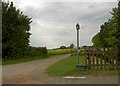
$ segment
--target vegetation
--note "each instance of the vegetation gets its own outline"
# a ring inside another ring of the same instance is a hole
[[[60,46],[60,49],[66,49],[68,47],[64,46]]]
[[[95,48],[102,48],[103,46],[100,40],[99,35],[100,37],[99,33],[97,34],[92,38],[92,42],[94,43],[93,46]]]
[[[48,66],[47,72],[49,75],[62,76],[69,75],[73,74],[73,71],[76,70],[77,58],[76,56],[71,56],[69,57],[54,64],[49,67]],[[84,55],[83,55],[80,57],[81,65],[86,65],[84,64],[85,58],[84,60]]]
[[[13,6],[13,2],[9,3],[11,4],[8,3],[2,2],[2,16],[3,14],[2,19],[2,43],[3,41],[2,48],[3,53],[2,57],[5,58],[11,58],[20,56],[24,55],[27,48],[29,44],[29,40],[30,32],[29,34],[30,28],[31,18],[28,17],[21,12],[19,11],[21,10],[17,10],[16,7]]]
[[[64,54],[71,53],[71,49],[70,51],[69,47],[63,46],[60,47],[60,49],[52,50],[47,50],[47,48],[45,47],[31,47],[29,44],[29,38],[31,34],[29,31],[30,31],[30,25],[32,21],[32,19],[27,16],[22,13],[24,12],[22,12],[14,6],[13,2],[9,3],[10,2],[2,2],[2,21],[3,19],[2,26],[3,26],[2,29],[3,34],[2,35],[2,40],[3,44],[2,47],[2,52],[3,64],[10,64],[22,62],[27,61],[35,60],[37,59],[48,58],[49,56],[58,55]]]
[[[38,57],[43,56],[44,56],[44,57],[48,55],[47,48],[45,47],[29,47],[27,52],[26,53],[27,56],[40,56]]]
[[[0,2],[0,55],[2,55],[2,11],[1,13],[2,8],[1,1]],[[1,63],[2,58],[1,60],[1,58],[3,57],[0,57],[0,65]]]
[[[13,5],[13,2],[10,3],[2,2],[2,30],[3,34],[2,35],[2,43],[3,41],[2,48],[2,58],[6,60],[6,59],[10,59],[11,60],[17,58],[22,58],[22,60],[24,56],[25,60],[28,56],[30,57],[34,57],[38,56],[39,57],[45,55],[46,57],[47,53],[47,48],[45,47],[33,47],[29,46],[29,38],[31,34],[29,31],[30,31],[30,24],[32,21],[30,20],[32,19],[27,16],[22,13],[24,12],[22,12]]]
[[[34,60],[39,59],[47,58],[50,56],[71,53],[71,55],[75,54],[73,49],[74,45],[72,44],[68,47],[64,46],[60,46],[60,48],[53,50],[47,50],[47,48],[45,47],[31,47],[29,44],[29,38],[31,34],[29,31],[30,31],[30,25],[32,21],[32,19],[25,15],[18,9],[17,10],[12,1],[11,3],[2,2],[2,32],[3,32],[2,36],[2,40],[3,44],[2,45],[2,49],[1,48],[0,51],[1,54],[1,49],[2,51],[3,64],[11,64],[21,62]],[[113,9],[111,13],[112,14],[112,18],[110,19],[102,25],[101,24],[101,29],[99,33],[94,36],[92,40],[93,44],[93,47],[97,48],[102,47],[112,47],[116,46],[120,47],[120,10],[120,2],[119,0],[118,7],[114,8]],[[76,63],[74,58],[77,58],[74,56],[72,56],[68,59],[72,58],[68,62],[70,62],[70,70],[68,66],[67,65],[66,70],[67,70],[64,74],[75,69],[72,67],[76,65],[72,65]],[[66,64],[63,60],[63,65]],[[81,49],[81,52],[83,52],[83,49]],[[85,56],[81,56],[82,59]],[[83,48],[86,47],[88,46],[83,46]],[[1,30],[0,32],[1,34]],[[1,43],[0,45],[1,47]],[[118,56],[120,56],[119,54]]]
[[[28,56],[16,58],[4,59],[3,59],[2,63],[3,65],[14,64],[18,63],[31,61],[36,60],[45,59],[53,57],[57,55],[59,55],[71,53],[71,49],[58,49],[48,50],[48,52],[45,51],[47,51],[45,47],[36,48],[32,47],[30,47],[31,51],[30,49],[29,52]]]
[[[44,57],[46,56],[27,56],[25,57],[16,58],[8,59],[3,59],[2,61],[2,65],[15,64],[19,63],[32,61],[37,60],[51,58],[48,56]]]
[[[104,70],[106,71],[102,70],[97,70],[93,69],[95,70],[91,69],[87,70],[79,71],[76,70],[77,58],[77,56],[71,56],[54,64],[48,67],[46,72],[51,76],[85,76],[83,75],[87,76],[87,75],[91,76],[89,75],[94,76],[98,76],[113,75],[117,75],[118,73],[118,71],[116,70]],[[82,53],[80,56],[80,65],[85,65],[85,57]]]
[[[105,47],[103,48],[110,47],[117,47],[118,49],[118,58],[120,62],[120,51],[119,53],[120,49],[120,0],[118,3],[118,6],[112,9],[112,12],[110,12],[112,16],[112,18],[111,18],[106,22],[103,24],[102,24],[100,28],[101,28],[100,32],[95,35],[92,39],[94,49],[95,48],[101,48]]]
[[[97,48],[104,47],[116,47],[114,46],[120,47],[119,43],[120,45],[120,0],[118,3],[118,7],[112,9],[111,15],[112,13],[112,18],[110,19],[102,25],[101,24],[101,29],[99,33],[95,35],[92,39],[93,45],[93,47]]]
[[[75,44],[71,44],[70,46],[71,50],[71,55],[73,55],[74,49],[73,51],[74,45]]]

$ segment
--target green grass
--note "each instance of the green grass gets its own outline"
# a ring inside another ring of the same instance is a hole
[[[15,64],[19,63],[32,61],[37,60],[47,59],[50,58],[60,56],[60,55],[51,56],[47,55],[49,56],[31,56],[33,57],[30,56],[18,58],[10,59],[2,59],[4,60],[0,61],[0,64],[4,65]]]
[[[18,63],[31,61],[35,60],[46,59],[51,57],[49,56],[32,56],[34,57],[27,56],[29,57],[24,57],[12,59],[3,59],[2,61],[2,65],[14,64]]]
[[[46,71],[48,74],[48,75],[53,76],[85,76],[83,75],[87,76],[85,75],[92,76],[102,76],[113,75],[117,75],[118,73],[118,71],[116,70],[93,70],[93,69],[78,71],[76,69],[77,57],[75,56],[71,56],[54,64],[48,67]],[[81,55],[80,57],[80,61],[81,65],[85,65],[84,62],[85,64],[85,59],[84,55]]]

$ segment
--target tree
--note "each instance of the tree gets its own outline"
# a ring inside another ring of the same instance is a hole
[[[113,8],[111,14],[112,14],[112,18],[108,20],[110,21],[108,21],[109,23],[108,29],[109,31],[108,36],[109,36],[107,40],[108,41],[108,45],[113,47],[114,46],[119,46],[118,41],[119,43],[119,39],[118,38],[120,34],[119,30],[120,28],[119,27],[119,23],[120,19],[119,21],[120,17],[119,19],[120,15],[119,17],[120,13],[119,15],[120,12],[117,11],[120,10],[119,4],[117,8]]]
[[[66,49],[66,46],[60,46],[60,49]]]
[[[103,45],[100,40],[99,33],[95,35],[92,39],[93,47],[95,48],[99,48],[103,47]]]
[[[109,47],[108,42],[107,40],[109,36],[108,35],[109,30],[108,29],[108,24],[110,23],[106,22],[102,25],[101,25],[100,29],[101,28],[99,35],[99,39],[101,40],[98,40],[102,43],[103,47]]]
[[[98,45],[100,44],[101,45],[102,44],[102,47],[111,47],[116,47],[114,46],[120,47],[120,0],[118,3],[118,7],[112,9],[112,12],[110,12],[112,16],[112,18],[108,19],[108,21],[101,25],[101,29],[99,33],[100,34],[95,35],[92,40],[93,41],[93,45],[97,47],[100,47],[101,47],[101,46]]]
[[[2,1],[0,1],[0,56],[2,53]]]
[[[22,13],[19,9],[15,9],[17,8],[13,5],[13,2],[9,3],[10,2],[2,2],[2,34],[3,32],[2,37],[2,43],[3,41],[2,48],[3,53],[2,57],[5,58],[10,58],[24,56],[29,45],[30,29],[31,18],[30,18]]]
[[[71,51],[71,55],[73,55],[73,52],[74,44],[72,44],[70,45]]]

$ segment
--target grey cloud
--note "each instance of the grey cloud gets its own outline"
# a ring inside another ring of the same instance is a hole
[[[74,18],[76,20],[80,18],[81,19],[86,19],[83,17],[86,17],[88,19],[94,16],[95,15],[96,17],[96,14],[99,15],[102,13],[103,15],[103,12],[107,12],[105,10],[107,9],[108,11],[108,8],[105,8],[107,6],[108,5],[108,6],[111,4],[107,4],[103,3],[103,5],[106,5],[106,6],[104,6],[104,8],[100,7],[102,8],[98,7],[98,9],[95,9],[97,6],[100,6],[98,5],[91,4],[94,5],[95,8],[93,9],[89,8],[87,8],[89,5],[89,3],[78,3],[80,4],[76,3],[65,3],[67,4],[63,3],[64,4],[60,3],[62,4],[57,3],[57,6],[55,3],[51,3],[53,4],[46,6],[46,9],[41,12],[40,15],[43,18],[47,20],[56,20],[61,21],[59,20],[64,21],[62,20],[67,21],[69,20],[67,19],[72,20]],[[83,5],[83,4],[87,4],[88,5]]]
[[[105,19],[105,16],[107,19],[109,15],[110,18],[110,15],[108,11],[106,10],[111,9],[109,5],[111,5],[112,7],[113,3],[107,4],[109,3],[105,3],[101,4],[105,6],[103,7],[96,7],[101,5],[95,5],[95,3],[93,3],[89,5],[89,3],[69,3],[71,2],[67,3],[59,2],[55,2],[53,3],[46,3],[47,6],[43,9],[42,10],[40,9],[39,11],[39,7],[35,9],[34,7],[27,7],[25,11],[25,12],[29,12],[27,13],[32,17],[36,19],[47,21],[49,22],[52,21],[60,23],[63,22],[65,23],[68,22],[72,23],[76,21],[89,21],[87,20],[92,21],[101,21]],[[109,8],[104,8],[107,7]],[[87,5],[84,5],[85,4]],[[96,9],[97,8],[99,9]]]
[[[81,23],[80,36],[80,45],[92,45],[91,38],[99,31],[99,27],[103,22],[107,21],[107,19],[111,17],[110,13],[109,13],[113,7],[114,7],[118,4],[115,2],[106,2],[102,3],[88,2],[49,2],[45,3],[44,4],[44,8],[40,9],[42,8],[39,6],[33,6],[31,5],[23,7],[22,9],[24,12],[26,14],[33,19],[33,23],[31,25],[31,29],[32,35],[30,39],[31,45],[34,46],[46,46],[49,48],[58,47],[62,45],[69,45],[72,43],[76,44],[76,34],[75,25],[77,22]],[[39,23],[43,23],[43,27],[42,24]]]

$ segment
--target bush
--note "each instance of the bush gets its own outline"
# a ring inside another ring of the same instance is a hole
[[[45,47],[29,47],[28,50],[27,55],[30,56],[43,56],[47,55],[48,51],[47,53],[47,48]]]

